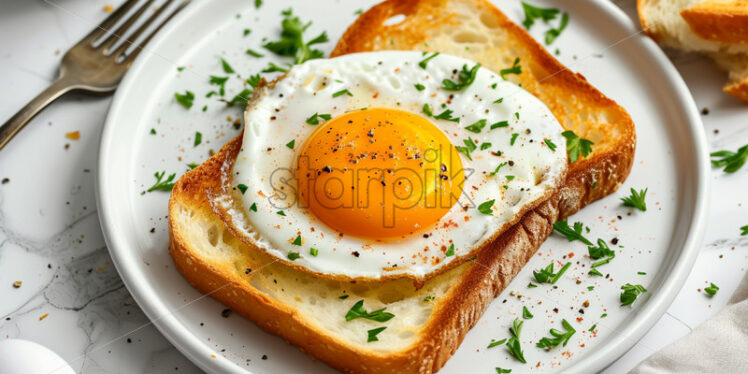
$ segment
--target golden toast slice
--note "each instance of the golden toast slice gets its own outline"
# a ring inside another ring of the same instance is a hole
[[[378,5],[361,15],[340,41],[333,55],[366,50],[391,49],[426,49],[471,58],[496,71],[511,65],[515,58],[520,57],[523,70],[517,81],[547,104],[565,128],[595,142],[591,156],[572,163],[565,184],[559,192],[523,217],[519,222],[481,251],[475,260],[467,262],[428,281],[419,289],[407,278],[386,281],[349,283],[320,278],[275,262],[272,257],[246,246],[234,237],[211,208],[208,193],[219,189],[221,168],[232,164],[241,146],[242,136],[233,139],[205,163],[181,177],[173,189],[169,205],[170,251],[178,269],[196,289],[213,297],[266,330],[283,338],[311,355],[342,371],[362,373],[430,373],[440,369],[457,349],[468,331],[479,319],[489,304],[511,281],[552,231],[552,223],[615,191],[629,173],[634,156],[635,136],[633,123],[624,109],[589,85],[582,76],[568,71],[526,33],[491,4],[482,0],[391,0]],[[344,317],[353,304],[361,299],[368,310],[385,308],[396,316],[386,323],[387,329],[378,335],[379,341],[367,342],[367,330],[382,325],[362,318],[346,322]],[[397,25],[385,26],[383,21],[402,13],[406,19]]]
[[[693,32],[703,39],[716,42],[727,43],[748,43],[748,2],[740,0],[704,0],[682,10],[680,14],[690,27]]]

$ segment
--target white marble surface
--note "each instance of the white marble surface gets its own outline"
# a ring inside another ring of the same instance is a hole
[[[0,153],[0,258],[0,339],[21,338],[38,342],[52,349],[69,362],[76,371],[87,373],[112,372],[200,372],[151,325],[127,292],[111,262],[100,231],[94,196],[94,180],[99,136],[111,98],[68,95],[45,110]],[[685,334],[724,305],[746,271],[748,255],[748,237],[741,237],[739,227],[748,224],[748,166],[731,176],[714,169],[708,229],[699,258],[676,300],[648,335],[604,372],[624,373],[654,351]],[[8,118],[54,79],[61,54],[105,16],[104,5],[116,5],[119,1],[64,0],[36,1],[0,0],[0,121]],[[748,142],[748,107],[720,91],[726,76],[699,56],[673,54],[674,62],[688,84],[698,106],[710,108],[703,118],[711,150],[735,149]],[[709,281],[720,285],[720,292],[712,299],[699,292]],[[634,9],[633,0],[616,1],[630,15]],[[73,141],[64,137],[70,131],[80,131],[81,139]],[[22,288],[12,288],[12,282],[23,281]]]

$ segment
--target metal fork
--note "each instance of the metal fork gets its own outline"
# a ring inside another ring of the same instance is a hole
[[[0,129],[0,150],[37,114],[48,105],[67,92],[78,91],[100,95],[108,94],[114,91],[129,67],[150,40],[167,22],[187,5],[190,0],[185,0],[139,44],[130,54],[125,53],[135,41],[169,6],[173,0],[168,0],[163,4],[136,30],[116,48],[112,48],[155,1],[148,0],[141,6],[110,35],[98,45],[93,44],[109,31],[139,0],[128,0],[86,36],[69,50],[63,57],[57,80],[8,120]]]

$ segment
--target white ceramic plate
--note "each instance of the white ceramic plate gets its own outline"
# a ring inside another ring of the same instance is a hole
[[[628,110],[636,124],[638,142],[634,167],[624,186],[616,193],[588,207],[569,220],[584,222],[591,229],[590,238],[619,239],[616,259],[599,269],[610,277],[590,277],[585,246],[553,235],[506,290],[494,301],[442,372],[493,372],[497,366],[516,370],[590,372],[602,369],[630,348],[666,310],[689,272],[699,247],[704,226],[704,209],[709,181],[706,147],[698,113],[683,81],[658,47],[638,31],[625,14],[608,2],[534,1],[543,6],[556,6],[569,12],[571,23],[550,49],[559,51],[558,58]],[[268,1],[257,11],[248,0],[203,1],[195,2],[160,32],[132,67],[117,92],[102,136],[98,174],[98,201],[102,226],[113,259],[124,281],[143,310],[172,343],[204,370],[214,372],[328,372],[333,370],[238,316],[221,317],[222,305],[192,289],[174,268],[167,250],[167,192],[141,193],[155,182],[154,171],[183,174],[191,162],[200,163],[238,133],[226,116],[240,117],[240,108],[230,108],[204,94],[217,87],[208,85],[209,75],[225,76],[218,57],[223,56],[244,79],[266,66],[268,61],[287,62],[260,48],[262,38],[278,39],[282,10],[291,7],[304,21],[313,21],[307,39],[326,30],[332,41],[321,46],[328,52],[353,18],[355,10],[368,8],[375,2],[362,0]],[[490,340],[506,338],[513,319],[520,316],[523,304],[536,316],[525,322],[521,340],[528,363],[522,366],[501,347],[485,349]],[[545,285],[528,290],[533,270],[546,266],[552,259],[573,264],[555,288]],[[547,352],[533,346],[553,326],[559,327],[562,318],[569,320],[577,331],[568,345]],[[632,188],[648,188],[646,214],[620,206],[620,199]],[[631,307],[619,307],[620,286],[626,283],[643,284],[649,291]],[[174,92],[194,91],[196,104],[187,111],[174,101]],[[515,21],[523,20],[519,2],[511,0],[496,2]],[[234,73],[227,86],[227,98],[241,90],[241,81]],[[244,53],[249,47],[266,54],[266,58],[255,58]],[[539,21],[532,31],[539,38],[548,27]],[[193,147],[196,130],[202,133],[202,144]],[[590,303],[582,315],[578,311],[587,299]],[[592,325],[598,325],[594,333],[587,331]],[[520,292],[522,299],[510,295]]]

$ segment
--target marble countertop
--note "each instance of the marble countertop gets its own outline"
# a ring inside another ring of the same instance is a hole
[[[201,372],[157,331],[129,295],[111,261],[100,230],[94,194],[94,178],[100,134],[112,97],[94,97],[72,94],[66,96],[45,110],[0,153],[0,339],[19,338],[35,341],[56,351],[78,372]],[[609,373],[626,372],[653,352],[685,334],[724,306],[746,271],[748,261],[748,236],[741,236],[739,227],[748,224],[748,166],[731,175],[714,168],[708,227],[698,260],[679,294],[667,312],[645,337],[604,372]],[[80,0],[2,1],[0,5],[0,121],[8,118],[54,80],[62,54],[106,15],[103,6],[119,2]],[[734,150],[748,142],[748,107],[720,91],[726,76],[705,59],[698,56],[671,53],[671,58],[685,80],[703,114],[704,127],[711,150]],[[713,299],[698,291],[710,283],[718,284],[721,290]],[[631,15],[635,10],[633,0],[615,2]],[[80,140],[67,139],[65,133],[80,131]],[[21,288],[12,287],[15,281],[22,281]]]

